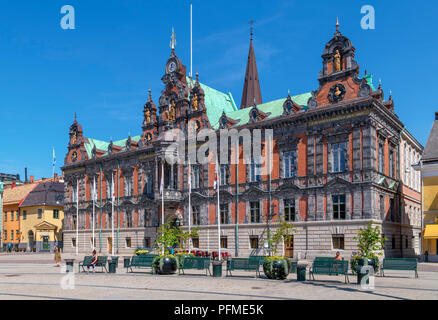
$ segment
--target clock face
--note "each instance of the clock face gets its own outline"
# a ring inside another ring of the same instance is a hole
[[[171,73],[177,70],[177,65],[175,61],[170,61],[172,62],[169,62],[167,69],[168,73]]]

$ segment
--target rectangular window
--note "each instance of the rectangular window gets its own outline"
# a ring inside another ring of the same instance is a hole
[[[250,182],[259,182],[261,181],[262,165],[263,164],[257,164],[253,162],[250,165]]]
[[[344,250],[344,235],[334,235],[332,236],[333,242],[333,249],[338,250]]]
[[[227,165],[220,165],[221,170],[220,173],[220,184],[221,186],[226,185],[228,184],[229,178],[229,166]]]
[[[78,217],[74,216],[72,218],[73,229],[76,230],[77,222],[77,218]]]
[[[394,152],[392,151],[390,151],[389,156],[389,176],[393,178],[395,178],[394,172],[395,174],[394,165]]]
[[[250,236],[250,245],[251,249],[258,249],[259,247],[259,240],[257,236]]]
[[[144,248],[150,248],[151,246],[151,238],[147,237],[145,239],[144,237],[144,242],[143,244]]]
[[[19,221],[20,220],[19,217],[19,211],[16,211],[16,220]]]
[[[126,238],[126,248],[131,248],[131,238]]]
[[[7,230],[5,230],[4,235],[4,240],[7,240]]]
[[[344,143],[340,143],[336,144],[332,144],[332,148],[333,172],[336,173],[341,172],[345,172],[346,166],[346,144]]]
[[[14,241],[14,230],[11,230],[10,233],[11,237],[11,241]]]
[[[72,238],[72,247],[76,247],[76,239],[74,238]]]
[[[42,219],[42,209],[38,209],[38,213],[37,217],[38,219]]]
[[[198,206],[192,206],[192,215],[193,225],[200,225],[200,207]]]
[[[408,236],[406,236],[405,239],[405,248],[408,249],[409,247],[409,243]]]
[[[260,203],[258,202],[250,202],[250,213],[251,223],[260,223]]]
[[[197,236],[196,238],[192,238],[192,242],[193,248],[199,248],[199,239]]]
[[[106,180],[106,197],[107,199],[111,199],[111,193],[112,189],[111,191],[112,185],[112,179],[108,178]]]
[[[295,177],[296,173],[296,152],[292,151],[290,152],[284,152],[283,156],[284,162],[284,177],[286,178],[290,178]]]
[[[291,199],[285,199],[284,202],[284,219],[289,222],[291,221],[295,221],[295,201],[294,199],[290,200]]]
[[[14,213],[15,212],[11,211],[11,217],[10,221],[14,221]]]
[[[145,227],[149,227],[153,225],[152,224],[151,213],[150,212],[145,210],[144,215],[144,225]]]
[[[379,172],[384,174],[384,145],[380,143],[379,142],[378,151],[378,168]]]
[[[221,248],[226,249],[228,248],[228,244],[227,237],[223,236],[225,237],[221,237]]]
[[[53,218],[55,219],[59,219],[59,210],[55,209],[54,211],[53,209]]]
[[[228,204],[221,204],[220,206],[220,210],[221,224],[227,224],[229,223],[228,216]]]
[[[125,224],[126,228],[132,228],[132,212],[126,212],[126,222]]]
[[[72,186],[72,202],[77,202],[78,199],[77,198],[78,194],[77,196],[77,186],[73,185]]]
[[[344,195],[335,195],[337,196],[332,196],[333,206],[333,219],[338,220],[344,220],[346,217],[346,196]]]
[[[394,199],[390,199],[390,218],[392,222],[395,222],[396,218],[395,220],[395,204]]]
[[[27,211],[25,210],[23,211],[23,215],[22,219],[25,220],[27,219]]]
[[[385,209],[384,196],[380,195],[379,197],[380,209],[381,219],[384,220],[385,218]]]
[[[7,212],[4,212],[4,220],[6,223],[7,219]]]
[[[392,235],[392,240],[391,238],[392,242],[392,249],[396,249],[396,240],[395,235]]]
[[[193,166],[191,171],[192,177],[192,189],[199,189],[201,186],[202,170],[202,166],[196,165],[197,166]]]
[[[125,181],[125,187],[124,185],[125,193],[125,197],[131,197],[133,194],[133,176],[125,176],[124,183]]]
[[[153,176],[152,174],[148,174],[146,178],[146,189],[145,187],[146,194],[150,195],[153,194]]]

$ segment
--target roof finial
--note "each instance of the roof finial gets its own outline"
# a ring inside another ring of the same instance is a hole
[[[250,20],[249,24],[251,25],[251,34],[250,32],[251,36],[251,40],[250,38],[251,42],[253,39],[253,26],[255,22],[254,20]]]
[[[75,123],[77,120],[77,115],[75,111]]]
[[[337,16],[337,20],[336,27],[337,31],[339,31],[339,26],[340,26],[339,22],[339,18]]]
[[[379,80],[379,85],[378,89],[381,89],[382,87],[382,81],[380,77]]]
[[[176,42],[176,38],[173,26],[172,29],[172,33],[171,37],[170,46],[172,50],[173,51],[177,43]]]

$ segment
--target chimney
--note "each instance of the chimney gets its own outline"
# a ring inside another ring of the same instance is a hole
[[[25,184],[29,183],[28,182],[27,168],[25,168]]]
[[[11,190],[12,189],[16,187],[16,183],[17,182],[13,181],[11,186]]]
[[[34,176],[30,176],[30,181],[28,182],[33,183],[34,183]]]

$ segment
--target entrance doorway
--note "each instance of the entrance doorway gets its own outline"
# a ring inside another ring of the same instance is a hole
[[[49,249],[49,237],[47,236],[43,236],[43,241],[42,248],[44,251],[48,251]]]
[[[112,252],[112,239],[110,236],[108,239],[108,253],[111,254]]]
[[[28,244],[29,248],[28,248],[31,252],[34,247],[34,235],[33,231],[29,231],[28,234]]]
[[[290,236],[286,238],[284,243],[285,251],[285,257],[288,258],[293,258],[294,244],[294,237],[292,236]]]

